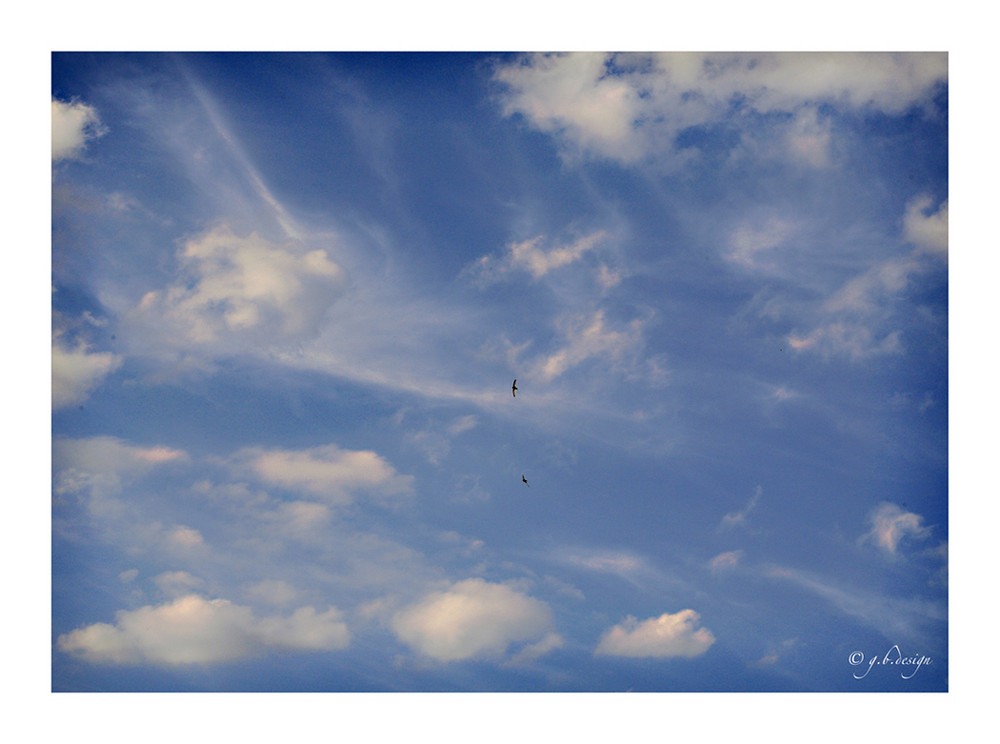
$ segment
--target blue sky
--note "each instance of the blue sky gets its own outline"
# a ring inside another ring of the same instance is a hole
[[[948,57],[942,54],[329,54],[101,54],[52,56],[52,300],[53,330],[52,687],[56,690],[587,691],[939,691],[948,689]],[[895,655],[932,659],[922,666],[877,663]]]

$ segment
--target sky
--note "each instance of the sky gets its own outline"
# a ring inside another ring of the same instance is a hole
[[[52,63],[52,689],[56,691],[909,692],[949,690],[948,56],[943,53],[501,54],[497,53],[173,54],[54,53]]]

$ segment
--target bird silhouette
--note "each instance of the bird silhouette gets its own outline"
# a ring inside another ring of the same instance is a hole
[[[522,473],[522,480],[524,484],[529,486],[530,488],[530,485],[526,479],[526,478]]]
[[[514,379],[512,386],[512,393],[513,397],[516,397],[517,388],[516,383],[516,379]]]

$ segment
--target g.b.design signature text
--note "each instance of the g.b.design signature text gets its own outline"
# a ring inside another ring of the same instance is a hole
[[[932,664],[932,658],[922,655],[904,656],[897,645],[893,645],[882,657],[875,655],[866,658],[864,653],[860,651],[854,651],[849,655],[848,660],[850,665],[863,668],[862,674],[856,671],[853,675],[855,679],[863,679],[870,673],[872,668],[876,666],[884,666],[895,667],[899,669],[901,678],[906,679],[911,679],[921,667]]]

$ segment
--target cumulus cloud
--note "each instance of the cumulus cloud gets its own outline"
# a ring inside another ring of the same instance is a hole
[[[536,655],[557,645],[553,632],[553,615],[547,604],[501,584],[490,583],[480,579],[468,579],[454,584],[446,590],[433,592],[392,616],[391,627],[398,637],[417,652],[440,661],[454,661],[484,656],[502,655],[511,644],[539,639],[531,648]]]
[[[912,107],[926,105],[947,78],[946,54],[814,53],[709,53],[619,54],[575,53],[571,54],[532,54],[496,67],[494,77],[502,88],[500,100],[505,116],[519,115],[538,130],[554,135],[566,154],[582,154],[632,162],[648,156],[678,157],[677,135],[687,129],[721,121],[732,127],[745,127],[755,115],[786,114],[788,154],[802,162],[822,167],[829,163],[830,129],[816,114],[819,104],[833,104],[844,108],[899,114]],[[769,128],[781,125],[778,120],[769,120]]]
[[[701,616],[693,610],[686,609],[674,614],[667,613],[641,622],[630,616],[621,623],[612,627],[603,634],[596,650],[596,654],[629,657],[651,657],[658,658],[681,657],[691,658],[705,653],[715,641],[715,637],[706,627],[697,628]]]
[[[149,663],[163,665],[207,664],[231,661],[260,655],[272,649],[330,651],[341,649],[349,645],[350,633],[336,607],[319,614],[311,607],[300,608],[290,615],[256,619],[251,609],[224,599],[209,600],[189,593],[164,605],[143,607],[133,611],[118,611],[115,624],[96,623],[59,636],[56,643],[60,650],[92,663],[129,664]]]
[[[507,246],[505,252],[498,258],[490,255],[484,256],[465,269],[465,273],[482,284],[490,284],[501,280],[507,275],[516,271],[528,272],[534,279],[538,279],[557,269],[571,264],[579,260],[609,238],[609,234],[604,231],[597,231],[567,244],[547,245],[548,241],[542,235],[525,241],[512,243]]]
[[[890,503],[883,503],[873,511],[869,518],[873,528],[861,539],[865,541],[872,541],[886,552],[895,555],[903,541],[908,539],[919,540],[926,539],[930,534],[930,528],[923,525],[923,517],[915,513],[906,511],[897,505]]]
[[[398,474],[394,468],[374,451],[344,450],[333,444],[302,450],[288,450],[249,448],[240,451],[233,458],[240,468],[249,472],[265,483],[296,492],[321,497],[332,504],[349,504],[358,492],[384,498],[394,498],[412,493],[413,476]]]
[[[98,387],[105,377],[119,368],[123,362],[122,357],[109,352],[93,352],[85,342],[79,341],[72,347],[66,345],[60,340],[54,340],[51,348],[52,360],[52,409],[57,410],[82,403],[87,399],[92,391]]]
[[[108,131],[102,124],[96,110],[91,106],[79,101],[67,102],[52,98],[52,162],[68,159],[78,159],[82,154],[88,141],[103,135]]]
[[[184,280],[166,288],[147,293],[128,319],[142,329],[159,328],[158,344],[166,338],[179,345],[211,346],[215,351],[234,351],[255,343],[276,343],[314,336],[326,312],[342,293],[346,284],[346,272],[322,249],[309,249],[297,241],[280,244],[268,240],[254,232],[242,237],[225,225],[220,225],[186,242],[179,255]]]

